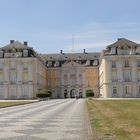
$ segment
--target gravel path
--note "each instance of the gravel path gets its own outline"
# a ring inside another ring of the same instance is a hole
[[[59,99],[61,100],[56,100],[44,101],[31,104],[23,105],[12,107],[0,109],[0,140],[87,140],[87,126],[85,116],[85,100],[83,99]]]

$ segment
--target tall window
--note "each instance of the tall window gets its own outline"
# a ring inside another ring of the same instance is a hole
[[[71,84],[72,86],[76,86],[76,75],[71,75],[70,80],[71,80]]]
[[[15,71],[13,70],[11,70],[10,75],[10,80],[12,84],[16,83],[17,77],[17,75]]]
[[[130,61],[129,60],[125,60],[124,63],[124,67],[130,67]]]
[[[140,86],[138,86],[138,93],[140,96]]]
[[[129,94],[131,93],[131,87],[129,86],[125,86],[124,89],[124,94],[128,95]]]
[[[27,82],[28,80],[28,72],[23,72],[23,82]]]
[[[0,73],[0,84],[2,84],[3,80],[3,76],[1,72]]]
[[[2,66],[4,65],[0,64],[0,71],[2,71]]]
[[[117,87],[115,85],[113,88],[113,94],[117,94]]]
[[[15,70],[16,69],[16,65],[13,61],[13,63],[11,63],[11,70]]]
[[[131,71],[129,70],[124,70],[123,74],[124,76],[124,81],[127,82],[131,81]]]
[[[3,97],[4,95],[4,90],[2,86],[0,89],[0,97]]]
[[[10,90],[10,96],[12,97],[16,97],[16,88],[15,87],[11,87]]]
[[[113,69],[112,74],[112,82],[117,82],[118,80],[117,75],[117,71],[114,71]]]
[[[137,74],[138,81],[140,81],[140,69],[139,71],[138,69]]]
[[[28,70],[28,63],[23,63],[23,70]]]
[[[82,77],[81,73],[79,76],[79,81],[78,82],[81,87],[83,83]]]
[[[116,68],[116,61],[112,61],[112,68]]]
[[[140,67],[140,60],[137,61],[137,66]]]
[[[48,86],[50,89],[51,85],[51,81],[52,80],[48,79]]]
[[[68,80],[67,75],[64,75],[64,85],[68,85]]]
[[[27,97],[28,95],[28,87],[23,87],[23,91],[22,94],[23,92],[23,97]]]

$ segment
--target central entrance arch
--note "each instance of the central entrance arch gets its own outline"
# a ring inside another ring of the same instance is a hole
[[[75,98],[77,95],[76,89],[72,89],[71,91],[70,89],[70,98]]]

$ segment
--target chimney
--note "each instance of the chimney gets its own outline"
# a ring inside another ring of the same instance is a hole
[[[63,50],[60,50],[60,53],[63,54]]]
[[[14,43],[14,40],[10,40],[10,44]]]
[[[123,38],[118,38],[118,41],[125,39]]]
[[[84,55],[86,52],[84,48],[83,51]]]
[[[28,44],[28,43],[29,42],[25,41],[23,42],[26,47]]]

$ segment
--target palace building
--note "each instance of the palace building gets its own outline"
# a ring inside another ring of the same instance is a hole
[[[105,51],[104,49],[100,57],[99,75],[100,83],[100,92],[101,96],[106,98],[111,97],[109,98],[117,97],[121,97],[123,98],[128,97],[126,98],[135,97],[140,97],[140,44],[133,42],[124,38],[119,38],[118,41],[108,46],[107,47]]]
[[[51,54],[39,54],[31,47],[29,47],[27,42],[20,43],[20,42],[12,40],[10,42],[7,46],[0,48],[0,99],[32,99],[36,98],[36,94],[41,90],[46,89],[52,91],[52,98],[73,98],[77,96],[81,97],[85,97],[86,90],[91,90],[95,93],[95,97],[112,98],[140,97],[140,44],[131,41],[124,38],[120,38],[114,43],[108,46],[100,53],[90,53],[83,50],[83,53],[64,53],[61,49],[61,53]]]
[[[28,47],[28,46],[27,42],[21,43],[17,41],[11,40],[9,45],[8,45],[4,47],[0,48],[0,99],[32,99],[36,97],[36,92],[37,94],[38,90],[46,88],[46,69],[45,60],[43,63],[43,59],[32,49],[34,48]]]
[[[59,54],[55,54],[43,55],[47,61],[46,60],[47,70],[47,84],[48,82],[47,88],[53,92],[53,97],[56,98],[74,98],[75,96],[84,97],[85,97],[85,94],[86,90],[90,89],[94,91],[95,92],[95,96],[98,97],[99,95],[99,78],[98,74],[99,70],[99,61],[100,53],[87,53],[84,49],[83,53],[63,53],[61,49],[61,53]]]

